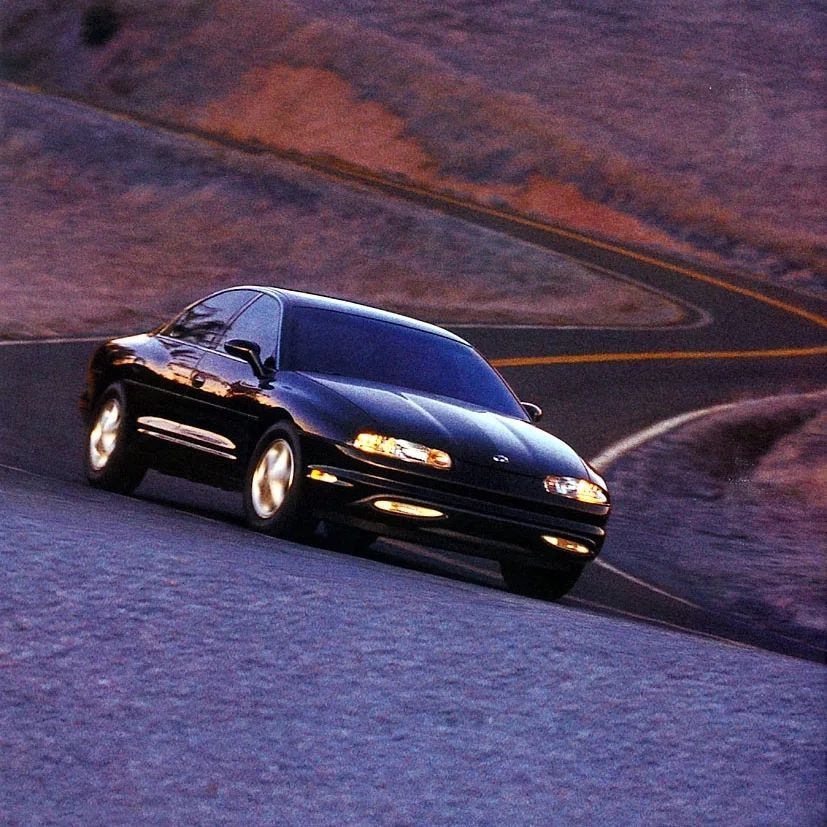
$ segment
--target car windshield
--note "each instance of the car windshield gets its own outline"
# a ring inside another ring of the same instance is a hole
[[[281,357],[281,369],[348,377],[456,399],[491,411],[526,419],[521,405],[495,370],[470,346],[438,334],[379,319],[327,309],[301,307],[292,309],[285,328]]]

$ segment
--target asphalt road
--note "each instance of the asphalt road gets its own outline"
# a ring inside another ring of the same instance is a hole
[[[0,467],[0,523],[3,527],[0,616],[0,821],[5,825],[283,825],[289,827],[392,825],[552,827],[556,825],[698,825],[799,827],[824,824],[824,669],[821,665],[506,594],[490,588],[288,543],[141,498],[129,498]]]
[[[600,240],[487,207],[472,204],[334,162],[281,153],[291,161],[340,180],[412,202],[545,247],[672,297],[686,308],[682,324],[656,329],[464,327],[459,331],[496,364],[522,398],[539,404],[546,412],[543,425],[573,445],[583,455],[591,459],[621,439],[675,415],[742,398],[819,388],[827,375],[827,300],[727,274],[674,264]],[[75,405],[92,342],[14,343],[0,343],[0,463],[55,479],[80,482],[82,432]],[[688,616],[685,606],[603,568],[591,566],[570,599],[603,611],[628,612],[696,631],[749,641],[773,649],[786,645],[731,626],[724,618]],[[379,544],[375,556],[399,566],[501,587],[496,565],[392,544]],[[233,521],[239,519],[239,498],[151,474],[139,490],[139,496]],[[200,138],[247,152],[273,151],[204,133]],[[153,127],[194,137],[173,124],[155,122]],[[611,532],[604,556],[611,549]]]
[[[92,342],[0,343],[0,463],[36,476],[0,469],[4,539],[4,636],[0,659],[8,671],[0,693],[0,820],[10,824],[147,823],[422,824],[809,824],[824,823],[823,670],[815,665],[593,615],[617,613],[776,649],[781,647],[594,564],[563,607],[507,596],[492,564],[395,544],[378,544],[373,556],[388,566],[274,540],[238,528],[239,498],[151,474],[134,500],[92,490],[81,482],[81,426],[75,405]],[[520,395],[546,409],[545,425],[590,458],[641,428],[680,413],[744,397],[823,387],[827,369],[827,302],[713,273],[697,273],[536,225],[384,181],[383,190],[543,244],[681,298],[687,305],[685,325],[659,330],[463,328],[461,332],[497,363]]]
[[[583,455],[591,459],[622,438],[674,415],[742,398],[823,387],[827,371],[827,321],[820,315],[827,302],[777,289],[668,266],[658,267],[634,255],[609,254],[598,247],[592,254],[601,264],[679,299],[687,308],[683,325],[652,330],[464,327],[458,331],[496,363],[522,399],[540,404],[545,411],[544,426],[572,444]],[[0,371],[5,389],[0,398],[0,463],[64,481],[80,481],[82,429],[75,405],[93,341],[10,343],[0,346]],[[693,608],[600,566],[592,566],[567,601],[594,610],[644,617],[652,621],[790,653],[790,642]],[[374,557],[389,564],[501,588],[496,564],[385,542],[373,552]],[[238,497],[152,474],[138,492],[144,498],[235,522],[241,518]],[[805,648],[793,654],[813,657]],[[549,247],[556,239],[545,237]]]

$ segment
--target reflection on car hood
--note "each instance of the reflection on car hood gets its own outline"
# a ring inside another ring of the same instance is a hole
[[[459,401],[352,379],[313,374],[312,379],[363,410],[366,414],[365,429],[375,428],[386,435],[416,441],[448,452],[454,460],[515,473],[545,476],[552,473],[580,477],[589,476],[585,463],[566,443],[526,421],[480,409]]]

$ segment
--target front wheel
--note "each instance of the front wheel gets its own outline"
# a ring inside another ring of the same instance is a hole
[[[85,471],[88,482],[92,485],[118,493],[129,494],[140,484],[146,472],[146,466],[131,454],[129,444],[129,421],[124,389],[118,382],[106,389],[95,408],[91,422],[87,431],[85,457]]]
[[[300,538],[312,533],[313,523],[301,506],[304,484],[304,468],[299,440],[295,428],[289,423],[283,423],[268,430],[256,446],[247,469],[243,492],[245,519],[250,528],[282,537]]]
[[[551,601],[560,599],[564,596],[573,588],[583,571],[584,565],[577,565],[565,570],[554,570],[535,567],[501,561],[500,566],[503,578],[510,591],[526,596]]]

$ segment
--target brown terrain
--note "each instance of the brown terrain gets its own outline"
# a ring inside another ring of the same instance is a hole
[[[343,4],[335,16],[322,3],[217,2],[60,2],[7,0],[0,9],[0,73],[6,80],[76,97],[99,107],[350,164],[648,250],[723,266],[824,294],[824,80],[806,11],[720,20],[713,28],[679,3],[657,4],[657,14],[599,31],[588,10],[527,22],[515,3],[488,4],[461,20],[448,8],[434,26],[421,4],[411,4],[405,24]],[[274,283],[362,300],[434,320],[630,326],[679,324],[683,310],[667,298],[519,241],[352,188],[278,160],[227,149],[202,138],[176,135],[28,89],[0,88],[0,339],[106,334],[147,328],[208,291],[236,283]],[[824,637],[825,436],[823,397],[746,406],[646,447],[617,467],[618,531],[636,499],[673,508],[675,499],[689,506],[689,516],[669,542],[681,552],[668,572],[657,547],[623,563],[640,574],[722,606],[738,599],[737,611]],[[665,488],[656,473],[666,457],[688,473]],[[498,8],[509,25],[485,25]],[[731,456],[731,467],[710,465],[709,457]],[[776,44],[770,60],[760,42]]]

